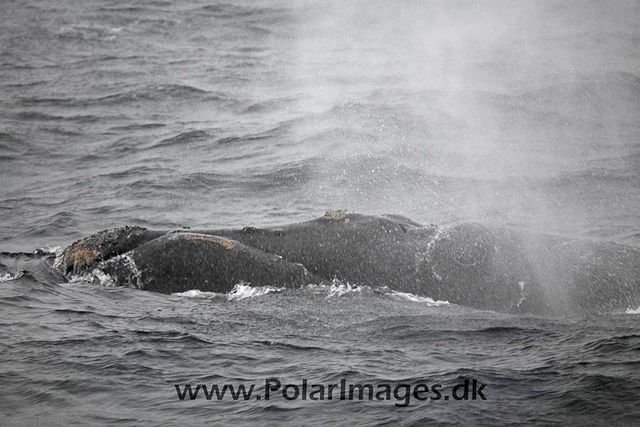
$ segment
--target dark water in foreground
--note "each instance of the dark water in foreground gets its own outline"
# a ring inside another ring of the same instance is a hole
[[[272,292],[256,297],[246,288],[226,296],[210,294],[162,295],[120,288],[103,288],[77,282],[57,285],[38,282],[27,276],[3,283],[3,341],[2,408],[10,425],[73,424],[177,425],[186,422],[197,424],[261,423],[391,425],[447,424],[451,423],[596,425],[606,419],[614,425],[635,425],[638,415],[640,333],[637,313],[574,318],[524,317],[477,311],[451,305],[436,305],[404,295],[341,286]],[[206,400],[202,393],[193,401],[179,401],[174,384],[256,385],[255,393],[263,395],[265,380],[274,377],[282,382],[301,385],[303,379],[320,384],[358,383],[379,384],[442,384],[444,394],[466,379],[475,379],[484,384],[484,400],[419,401],[412,398],[407,407],[395,407],[406,400],[338,401],[285,400],[278,392],[267,401]]]
[[[330,209],[402,214],[423,223],[444,224],[468,220],[566,236],[640,245],[640,7],[637,2],[350,2],[212,2],[200,1],[4,2],[0,14],[0,250],[10,252],[65,245],[94,231],[130,223],[155,228],[187,226],[205,228],[286,223],[319,216]],[[241,287],[229,296],[193,293],[169,296],[81,283],[56,283],[39,261],[26,260],[13,270],[15,257],[0,256],[0,425],[51,425],[302,424],[411,425],[434,424],[635,425],[640,417],[640,315],[636,306],[619,313],[574,317],[526,317],[479,311],[405,294],[378,292],[345,283],[277,292]],[[465,378],[484,382],[486,401],[416,401],[403,408],[390,401],[288,401],[283,399],[236,401],[178,400],[174,384],[256,384],[259,394],[269,376],[287,383],[309,383],[442,384],[444,394]]]

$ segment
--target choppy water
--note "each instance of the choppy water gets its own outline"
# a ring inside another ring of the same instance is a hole
[[[120,1],[3,2],[0,18],[0,249],[9,253],[65,244],[100,229],[131,223],[155,228],[186,226],[205,228],[286,223],[316,217],[328,209],[345,208],[358,212],[403,214],[420,222],[440,224],[466,220],[640,246],[640,7],[637,2],[348,2],[140,2]],[[40,262],[3,256],[0,274],[0,409],[8,425],[235,423],[401,425],[461,423],[508,424],[636,424],[639,417],[640,322],[637,310],[608,315],[552,318],[503,315],[360,288],[313,288],[266,293],[241,287],[233,296],[194,294],[165,296],[135,290],[102,288],[84,283],[57,283]],[[229,401],[179,401],[174,384],[262,384],[270,376],[297,384],[304,378],[326,384],[345,378],[350,382],[454,384],[468,377],[486,383],[486,401],[414,401],[404,409],[391,402]]]

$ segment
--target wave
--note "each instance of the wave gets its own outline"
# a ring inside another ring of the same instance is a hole
[[[9,132],[0,132],[0,153],[8,157],[13,157],[15,155],[25,154],[29,150],[28,146],[24,140],[17,135],[13,133]]]
[[[164,123],[154,122],[149,123],[131,123],[126,125],[120,126],[114,126],[110,128],[110,130],[117,131],[126,131],[124,132],[130,131],[147,130],[152,129],[163,128],[168,125]]]
[[[231,4],[232,3],[221,3],[217,4],[211,4],[198,7],[193,10],[202,15],[203,11],[207,15],[217,17],[215,18],[245,20],[252,17],[260,18],[264,18],[268,15],[276,14],[277,17],[284,9],[272,8],[251,7]]]
[[[213,131],[201,130],[192,130],[188,131],[182,132],[174,136],[166,138],[154,143],[146,149],[154,149],[166,147],[171,147],[194,143],[201,143],[211,141],[216,137]]]
[[[267,140],[283,136],[289,128],[289,124],[282,124],[262,132],[246,134],[244,135],[234,135],[221,138],[216,142],[222,145],[231,145],[235,146],[241,143],[261,141]]]
[[[106,118],[93,115],[78,115],[68,116],[54,115],[33,111],[24,111],[16,114],[16,119],[27,121],[37,121],[76,122],[81,124],[92,123],[104,120]]]
[[[631,335],[623,335],[601,338],[589,342],[583,345],[582,351],[586,354],[604,355],[605,356],[611,354],[625,354],[623,353],[637,354],[640,350],[640,335],[633,334]],[[627,314],[639,314],[637,313],[629,313],[627,310]]]
[[[220,96],[215,96],[210,92],[206,90],[187,85],[175,84],[161,84],[159,85],[149,85],[127,91],[105,96],[94,100],[95,103],[114,104],[118,104],[130,102],[137,102],[141,100],[150,101],[165,101],[174,99],[185,100],[201,100],[206,96],[212,96],[208,99],[226,99]]]

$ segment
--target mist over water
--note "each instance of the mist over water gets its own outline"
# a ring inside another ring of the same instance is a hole
[[[402,1],[229,1],[29,1],[3,3],[0,19],[0,251],[14,252],[67,244],[96,231],[131,223],[150,228],[213,228],[274,225],[312,219],[333,208],[373,214],[402,214],[420,223],[444,225],[467,221],[576,238],[640,245],[640,4],[636,1]],[[637,419],[638,313],[633,307],[625,314],[557,319],[500,315],[450,305],[434,306],[411,295],[404,299],[363,290],[334,295],[330,289],[289,292],[248,291],[247,298],[199,295],[165,296],[127,289],[105,289],[83,283],[52,284],[38,264],[26,263],[35,275],[16,275],[4,257],[0,264],[2,394],[15,396],[0,405],[10,421],[54,419],[62,423],[153,425],[188,420],[248,423],[256,419],[323,424],[350,419],[363,425],[485,421],[489,423],[592,423],[615,412],[614,421],[630,425]],[[492,396],[487,404],[414,406],[394,413],[387,404],[316,405],[225,402],[211,410],[212,402],[177,402],[172,387],[175,382],[261,380],[265,375],[324,381],[443,381],[446,385],[473,375],[489,383]],[[551,293],[567,266],[546,265],[539,268]],[[131,391],[143,383],[154,389],[143,395]],[[529,255],[534,258],[541,249],[532,242]]]
[[[152,226],[208,226],[279,223],[315,216],[328,209],[342,208],[373,213],[401,213],[422,222],[444,223],[466,220],[508,224],[572,236],[624,240],[636,234],[640,207],[638,168],[639,65],[637,3],[561,2],[434,2],[338,2],[205,4],[200,2],[104,3],[8,5],[2,28],[2,167],[4,177],[2,238],[7,248],[24,250],[43,243],[59,244],[97,229],[132,222]]]

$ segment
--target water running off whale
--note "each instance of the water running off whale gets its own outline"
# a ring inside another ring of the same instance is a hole
[[[375,288],[383,287],[476,308],[508,312],[543,313],[573,313],[624,310],[640,306],[640,249],[613,243],[567,239],[472,223],[462,223],[443,228],[423,226],[399,215],[373,216],[332,210],[314,220],[272,228],[247,227],[240,229],[160,231],[128,226],[100,232],[72,244],[55,260],[54,268],[68,278],[79,274],[103,283],[165,293],[183,292],[191,289],[223,293],[231,291],[236,284],[244,282],[257,286],[299,287],[307,284],[327,282],[335,278]]]

